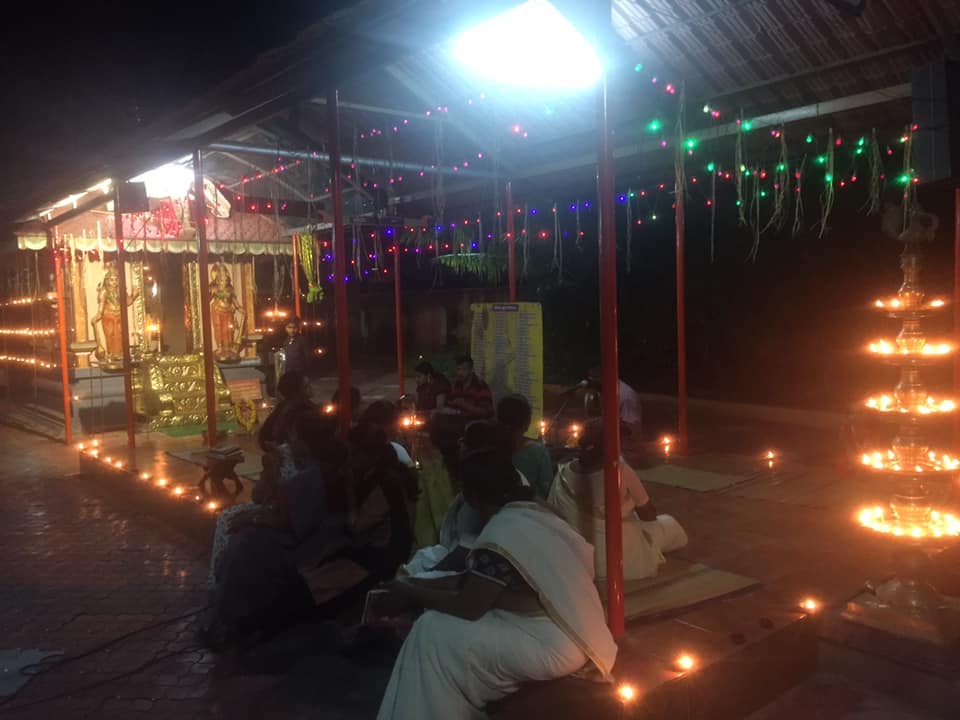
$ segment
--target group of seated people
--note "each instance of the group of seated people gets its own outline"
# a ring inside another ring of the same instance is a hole
[[[608,630],[595,580],[605,572],[603,467],[603,428],[598,420],[586,423],[577,458],[554,469],[546,446],[526,437],[531,421],[530,403],[520,395],[507,395],[495,405],[474,387],[471,401],[449,407],[459,412],[434,414],[428,428],[433,449],[419,470],[396,438],[397,408],[384,400],[369,405],[344,441],[338,438],[335,420],[312,405],[304,378],[287,373],[280,381],[281,401],[260,430],[264,469],[251,503],[228,508],[218,519],[210,568],[211,618],[204,637],[213,646],[282,627],[299,618],[342,619],[349,610],[363,610],[363,623],[406,635],[379,712],[379,718],[482,717],[486,705],[513,692],[523,682],[558,678],[583,670],[609,676],[618,650]],[[673,517],[658,514],[637,475],[624,461],[620,514],[623,521],[625,579],[653,577],[667,552],[687,543],[684,531]],[[317,597],[314,578],[333,562],[345,560],[362,569],[363,580],[352,579],[331,596]],[[464,423],[456,415],[477,413],[489,401],[493,416]],[[460,379],[467,386],[481,381],[470,373]],[[444,395],[456,401],[454,388]]]

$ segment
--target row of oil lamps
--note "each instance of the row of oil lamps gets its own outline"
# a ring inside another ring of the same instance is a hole
[[[94,439],[89,443],[78,443],[76,447],[80,452],[88,457],[98,461],[105,466],[118,471],[123,471],[127,468],[124,460],[105,455],[98,440]],[[164,477],[154,478],[150,473],[142,472],[138,475],[141,481],[152,483],[155,487],[163,491],[169,492],[173,498],[189,498],[190,495],[187,488],[180,484],[172,484]],[[201,504],[205,510],[214,513],[221,509],[221,504],[214,500],[204,501],[202,496],[194,493],[193,500]]]
[[[684,651],[676,655],[671,662],[672,669],[680,676],[693,672],[699,667],[699,662],[696,656],[688,652]],[[637,686],[628,682],[622,682],[616,685],[615,695],[622,704],[628,705],[640,699],[640,692]],[[799,610],[808,615],[815,615],[821,609],[821,603],[813,597],[805,597],[798,604]]]

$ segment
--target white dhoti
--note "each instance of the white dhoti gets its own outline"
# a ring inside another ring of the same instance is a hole
[[[492,609],[473,622],[431,610],[418,618],[398,657],[378,715],[378,720],[480,720],[486,717],[485,706],[516,691],[523,682],[550,680],[568,676],[591,662],[604,678],[610,678],[618,649],[605,623],[603,609],[594,583],[593,548],[559,517],[534,503],[510,503],[490,519],[476,541],[476,547],[491,550],[509,562],[520,573],[537,596],[546,614],[530,616]]]
[[[587,659],[576,643],[547,616],[529,617],[496,610],[487,613],[477,621],[469,621],[430,610],[418,619],[406,640],[396,663],[378,714],[378,720],[426,720],[430,718],[449,720],[481,720],[486,718],[485,706],[514,692],[522,682],[556,679],[574,673],[586,664]]]

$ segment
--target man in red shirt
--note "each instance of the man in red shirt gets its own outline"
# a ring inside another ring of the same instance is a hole
[[[448,408],[452,409],[467,420],[479,420],[492,418],[494,414],[493,396],[490,387],[476,375],[472,358],[468,356],[461,356],[456,363],[456,378],[446,404]]]

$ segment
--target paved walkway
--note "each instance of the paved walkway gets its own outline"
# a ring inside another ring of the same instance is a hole
[[[200,549],[184,541],[170,529],[99,496],[78,479],[64,476],[76,469],[76,455],[67,448],[13,429],[0,429],[0,455],[6,459],[0,470],[0,595],[0,649],[31,648],[62,651],[70,658],[136,629],[181,616],[204,606],[205,564]],[[104,650],[40,674],[11,699],[0,699],[0,717],[188,718],[204,710],[213,656],[193,648],[194,618],[185,618],[134,636]]]
[[[63,651],[68,658],[99,650],[36,676],[14,696],[0,697],[0,719],[52,718],[114,720],[202,718],[261,718],[353,720],[373,717],[390,671],[390,662],[362,666],[347,662],[337,654],[337,632],[327,627],[297,629],[240,660],[219,658],[196,647],[194,636],[199,619],[190,615],[206,604],[207,549],[140,511],[127,500],[108,498],[92,483],[67,475],[76,469],[76,453],[47,439],[0,427],[0,537],[0,652],[19,648]],[[151,629],[111,644],[126,633],[154,625]]]

